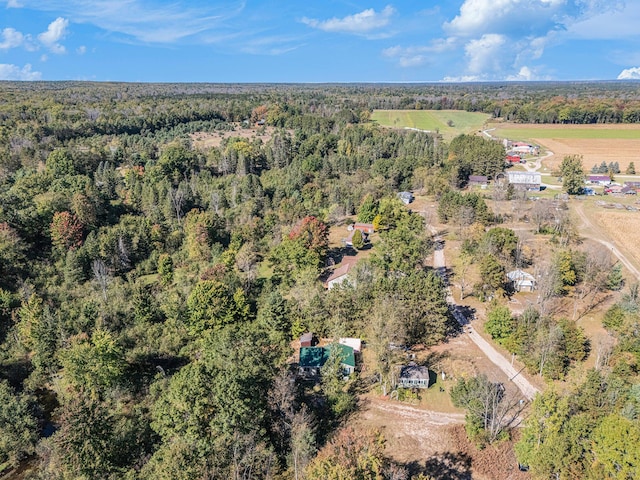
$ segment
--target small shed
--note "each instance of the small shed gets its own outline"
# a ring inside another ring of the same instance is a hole
[[[397,194],[398,198],[405,204],[407,205],[413,202],[414,198],[413,194],[410,192],[406,191],[402,191]]]
[[[359,353],[361,352],[362,344],[361,339],[357,338],[346,337],[344,338],[339,338],[339,339],[338,343],[344,345],[351,347],[354,351],[354,353]]]
[[[303,347],[311,347],[317,344],[317,342],[312,332],[308,332],[301,335],[300,340],[300,346]]]
[[[518,292],[523,291],[527,291],[532,292],[535,288],[536,281],[534,276],[528,273],[518,269],[507,273],[507,277],[509,282],[514,290]]]
[[[470,186],[487,186],[488,182],[488,177],[486,176],[473,175],[469,177],[468,184]]]
[[[427,388],[431,385],[430,378],[430,372],[428,368],[424,366],[420,366],[414,363],[409,364],[401,367],[400,376],[398,383],[398,388]]]

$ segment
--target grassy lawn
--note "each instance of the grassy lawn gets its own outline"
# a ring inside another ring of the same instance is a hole
[[[375,110],[372,115],[371,119],[381,125],[389,127],[402,128],[406,127],[432,131],[439,131],[445,139],[450,139],[460,134],[474,132],[480,129],[490,117],[488,114],[452,110]],[[450,127],[448,124],[449,121],[453,123]]]

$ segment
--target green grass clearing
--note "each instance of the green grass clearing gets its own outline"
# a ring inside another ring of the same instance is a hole
[[[421,130],[438,131],[446,139],[450,139],[461,134],[475,132],[481,129],[484,124],[490,117],[490,115],[481,113],[452,110],[375,110],[370,118],[382,126],[397,128],[416,128]],[[448,125],[449,120],[453,125]]]

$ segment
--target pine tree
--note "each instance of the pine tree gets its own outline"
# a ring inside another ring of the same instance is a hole
[[[636,173],[634,162],[630,162],[626,171],[626,174],[633,175],[637,174]]]

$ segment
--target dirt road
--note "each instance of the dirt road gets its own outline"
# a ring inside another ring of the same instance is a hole
[[[584,212],[581,204],[575,205],[575,209],[583,223],[580,234],[585,237],[600,243],[609,249],[627,269],[628,271],[640,281],[640,270],[637,268],[628,259],[613,243],[606,240],[603,238],[608,238],[605,231],[593,224]]]
[[[455,303],[454,299],[449,288],[447,300],[450,305],[455,318],[463,328],[465,333],[480,349],[487,357],[494,364],[504,372],[507,376],[520,390],[525,397],[530,400],[540,391],[528,381],[521,372],[515,369],[508,360],[503,357],[497,350],[480,335],[470,323],[468,318],[466,318]],[[442,238],[435,234],[434,240],[437,246],[434,255],[434,268],[440,272],[445,281],[447,280],[444,274],[446,265]],[[432,227],[432,233],[437,233]]]

